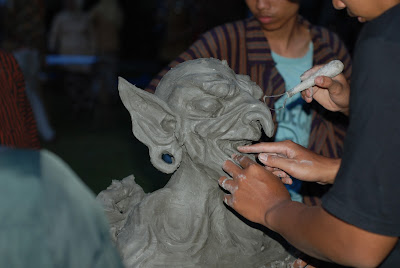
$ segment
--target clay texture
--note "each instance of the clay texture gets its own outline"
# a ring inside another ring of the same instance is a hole
[[[131,114],[133,134],[148,147],[152,164],[158,169],[166,173],[174,173],[165,187],[150,194],[145,194],[139,185],[135,183],[133,175],[120,181],[113,181],[111,186],[99,194],[98,199],[102,202],[111,224],[112,235],[127,267],[282,267],[288,267],[295,260],[279,243],[258,229],[250,227],[224,206],[222,199],[223,193],[216,182],[224,173],[222,169],[223,162],[236,152],[236,146],[250,143],[260,139],[262,128],[269,137],[273,134],[274,127],[269,109],[259,100],[262,95],[261,89],[245,75],[237,75],[227,66],[226,62],[211,58],[193,60],[182,63],[169,71],[160,82],[155,93],[151,94],[135,87],[121,77],[119,81],[119,90],[122,101]],[[162,157],[164,153],[172,156],[172,163],[166,163]]]

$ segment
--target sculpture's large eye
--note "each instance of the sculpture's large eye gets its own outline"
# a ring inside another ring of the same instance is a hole
[[[216,115],[218,111],[222,108],[222,104],[217,100],[214,98],[201,98],[203,99],[193,100],[192,105],[194,109],[199,115],[208,116],[212,116]]]

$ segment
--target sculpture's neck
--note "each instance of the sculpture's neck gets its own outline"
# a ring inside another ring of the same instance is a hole
[[[216,188],[218,185],[217,181],[219,177],[218,173],[212,170],[208,170],[205,168],[197,165],[193,163],[190,159],[184,158],[181,163],[180,168],[174,173],[166,187],[172,188],[186,192],[189,191],[200,196],[207,195],[211,190]]]
[[[219,241],[223,241],[235,238],[232,237],[239,237],[244,241],[260,241],[260,232],[246,225],[223,205],[223,192],[219,187],[217,181],[220,175],[217,171],[206,171],[204,167],[196,165],[191,161],[182,161],[181,165],[175,173],[166,187],[171,188],[174,193],[174,202],[180,204],[181,207],[185,207],[190,210],[190,215],[201,215],[201,217],[206,217],[209,224],[209,229],[212,230],[214,238]],[[192,217],[193,222],[197,222],[197,217]],[[193,224],[201,229],[201,225]]]

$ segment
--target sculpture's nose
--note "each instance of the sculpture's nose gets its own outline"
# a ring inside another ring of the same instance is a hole
[[[252,103],[245,114],[242,119],[244,124],[249,125],[253,122],[258,122],[262,127],[265,133],[268,137],[272,137],[274,130],[274,124],[272,118],[271,113],[269,109],[264,103],[260,102],[258,103]]]

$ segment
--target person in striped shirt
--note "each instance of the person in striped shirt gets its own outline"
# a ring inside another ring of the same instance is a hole
[[[343,73],[348,80],[351,74],[351,58],[344,44],[336,34],[322,27],[313,25],[298,14],[300,4],[298,0],[246,0],[247,5],[253,16],[245,19],[218,26],[205,33],[158,74],[149,84],[145,90],[153,93],[160,80],[169,69],[184,61],[199,58],[215,58],[227,61],[229,66],[237,73],[247,75],[262,88],[265,96],[278,95],[290,89],[300,82],[300,76],[314,65],[325,64],[332,60],[337,59],[342,61],[345,67]],[[283,104],[284,97],[278,98],[266,98],[265,102],[270,107],[275,125],[275,135],[270,139],[265,137],[263,141],[274,141],[291,140],[324,156],[337,158],[341,156],[343,149],[343,142],[348,118],[328,111],[315,102],[308,104],[298,94],[287,103],[285,109],[279,109]],[[314,205],[319,199],[310,197],[320,196],[327,190],[326,186],[318,186],[313,183],[303,183],[302,195],[305,195],[304,200],[300,194],[300,182],[294,179],[293,184],[288,186],[293,200],[302,201]]]
[[[40,144],[36,124],[30,104],[25,91],[25,84],[23,75],[15,59],[12,54],[3,50],[0,50],[0,92],[1,96],[0,101],[0,147],[8,147],[28,149],[40,149]]]

